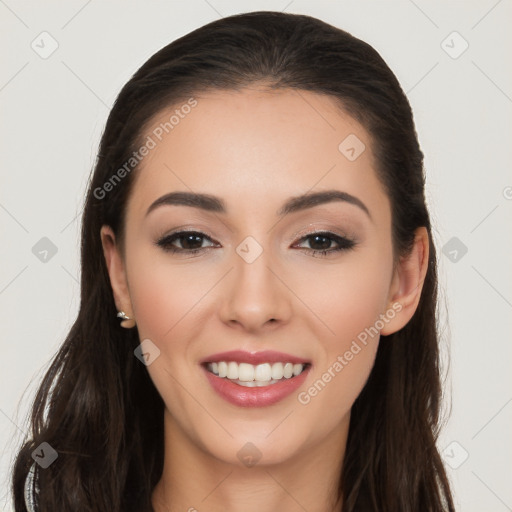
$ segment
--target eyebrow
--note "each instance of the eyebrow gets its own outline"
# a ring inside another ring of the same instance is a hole
[[[372,218],[368,208],[360,199],[346,192],[335,190],[328,190],[314,193],[308,193],[288,199],[284,205],[277,211],[277,215],[281,217],[288,214],[293,213],[320,205],[337,201],[345,202],[353,205],[359,208],[367,214],[370,219]],[[146,216],[158,207],[165,205],[170,205],[187,206],[202,209],[210,212],[221,213],[228,213],[224,200],[215,196],[207,194],[184,192],[179,191],[166,194],[154,201],[147,210]]]

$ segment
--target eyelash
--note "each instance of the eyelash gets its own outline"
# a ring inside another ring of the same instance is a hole
[[[309,249],[304,249],[315,257],[327,257],[329,254],[352,250],[357,244],[354,240],[325,231],[319,232],[314,232],[302,237],[299,242],[307,240],[314,237],[319,237],[332,240],[338,244],[338,248],[321,250]],[[155,244],[162,248],[165,252],[187,254],[196,254],[206,249],[207,250],[213,247],[204,247],[192,249],[187,249],[177,248],[172,245],[174,241],[193,235],[205,239],[212,240],[209,236],[201,232],[195,231],[180,231],[160,238]]]

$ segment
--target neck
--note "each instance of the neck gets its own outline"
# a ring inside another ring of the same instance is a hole
[[[298,452],[284,460],[271,464],[256,464],[249,468],[240,463],[220,460],[204,449],[175,423],[167,410],[164,415],[165,435],[165,456],[163,474],[152,495],[154,512],[239,512],[264,512],[278,510],[285,512],[337,512],[342,509],[338,499],[338,489],[349,424],[349,415],[338,429],[318,442],[305,442]]]

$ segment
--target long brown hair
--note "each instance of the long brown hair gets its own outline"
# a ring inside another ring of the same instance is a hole
[[[163,402],[144,367],[133,354],[140,342],[136,329],[120,329],[100,239],[100,228],[107,223],[122,241],[125,209],[137,166],[105,194],[98,192],[141,144],[145,126],[161,109],[209,89],[232,90],[262,81],[272,88],[290,88],[330,95],[371,133],[378,177],[391,200],[392,234],[395,261],[411,249],[416,228],[426,226],[430,240],[429,264],[418,308],[410,322],[398,332],[381,338],[375,364],[364,388],[354,404],[338,494],[343,496],[343,512],[429,512],[454,511],[448,480],[436,444],[439,426],[441,383],[436,315],[437,297],[437,268],[429,215],[425,204],[423,156],[419,146],[410,106],[394,74],[370,45],[335,27],[308,16],[269,12],[255,12],[224,18],[197,29],[163,48],[149,59],[123,87],[109,115],[85,201],[81,232],[81,300],[78,316],[40,385],[31,410],[31,439],[22,444],[13,467],[12,484],[15,512],[26,511],[23,487],[33,460],[30,454],[44,441],[58,452],[58,459],[45,470],[36,465],[38,511],[152,511],[151,494],[163,471]]]

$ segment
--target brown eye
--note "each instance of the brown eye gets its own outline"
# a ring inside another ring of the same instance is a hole
[[[329,232],[320,232],[318,233],[313,233],[302,238],[301,241],[307,241],[310,247],[305,249],[313,254],[314,257],[316,255],[325,256],[331,253],[335,253],[340,251],[349,250],[355,247],[356,243],[354,240],[339,236]],[[335,244],[333,248],[333,243]]]
[[[203,247],[204,240],[211,240],[208,236],[201,232],[189,231],[182,231],[164,237],[157,241],[157,245],[164,250],[169,252],[192,253],[196,253],[202,250],[212,247],[212,245]]]

